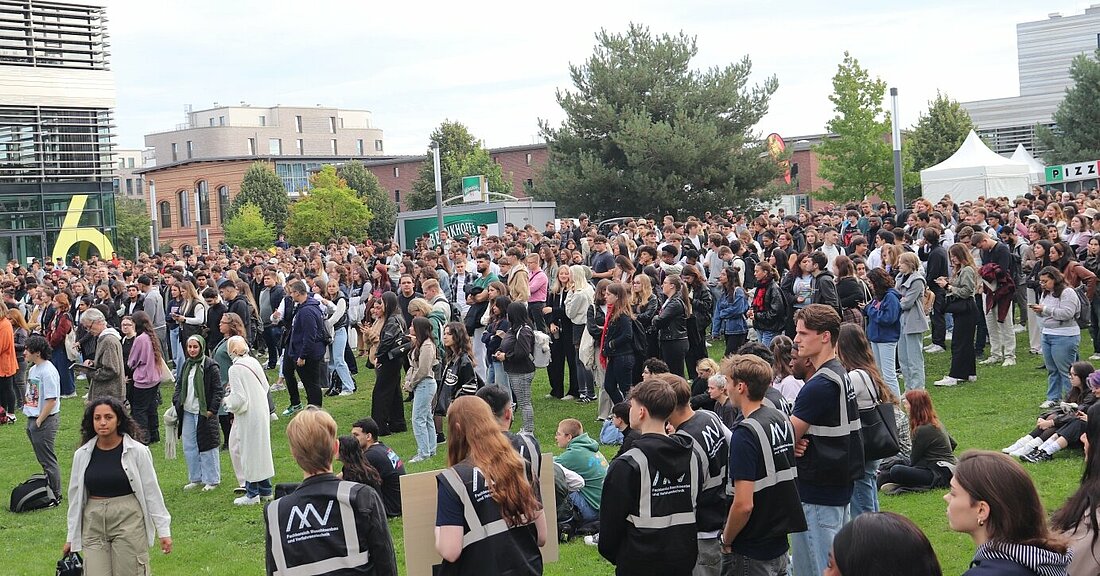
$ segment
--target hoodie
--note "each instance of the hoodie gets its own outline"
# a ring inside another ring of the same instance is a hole
[[[89,377],[89,400],[105,396],[110,396],[125,402],[125,391],[126,366],[123,357],[120,334],[113,328],[106,328],[98,336],[93,364],[94,370]]]
[[[864,310],[867,320],[867,335],[870,342],[877,343],[895,343],[899,341],[901,330],[901,312],[900,297],[896,289],[890,288],[881,300],[875,299],[868,303]]]
[[[999,542],[989,542],[978,547],[969,569],[963,576],[1064,576],[1071,559],[1071,553],[1063,554],[1034,546]]]
[[[564,452],[554,458],[554,462],[582,476],[586,484],[580,491],[585,500],[598,512],[601,506],[603,486],[609,463],[600,451],[598,442],[586,433],[582,433],[570,441]]]
[[[327,334],[327,330],[324,325],[324,316],[321,310],[319,302],[313,297],[309,297],[302,303],[297,305],[293,321],[287,352],[290,359],[323,359],[327,348],[324,338]]]

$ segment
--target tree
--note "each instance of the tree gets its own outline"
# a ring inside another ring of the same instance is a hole
[[[958,150],[974,126],[969,114],[958,102],[951,99],[944,94],[937,92],[936,98],[928,103],[929,107],[926,113],[922,113],[916,124],[904,138],[903,150],[911,163],[912,169],[917,172],[935,165],[945,160]],[[919,182],[912,186],[906,185],[906,200],[914,200],[922,195]]]
[[[120,257],[130,260],[136,260],[137,256],[134,252],[134,239],[138,238],[139,251],[147,251],[150,246],[150,232],[151,216],[146,203],[142,200],[116,195],[115,200],[115,212],[117,240],[115,247]]]
[[[324,242],[346,235],[352,242],[358,242],[363,239],[372,217],[370,210],[354,191],[349,188],[346,181],[338,176],[334,167],[327,165],[310,178],[311,189],[290,206],[290,213],[286,227],[286,234],[289,242],[296,245],[304,245],[314,241]]]
[[[1090,56],[1083,54],[1074,57],[1070,67],[1070,74],[1074,84],[1066,90],[1065,97],[1053,115],[1054,129],[1041,125],[1037,127],[1036,134],[1043,147],[1050,150],[1042,156],[1048,165],[1057,165],[1081,162],[1100,157],[1100,50]]]
[[[882,105],[886,87],[885,82],[872,76],[846,51],[837,73],[833,78],[834,93],[829,97],[834,106],[835,115],[826,125],[827,132],[834,135],[813,148],[820,160],[819,175],[832,183],[832,187],[822,187],[814,195],[823,200],[842,202],[861,199],[873,195],[883,198],[893,198],[894,182],[893,155],[890,139],[891,127],[889,114],[885,112]],[[915,173],[903,163],[903,178],[910,183],[915,182]]]
[[[600,30],[592,56],[581,65],[570,65],[573,90],[558,90],[556,98],[567,118],[557,129],[541,119],[540,129],[549,146],[549,160],[534,196],[556,201],[560,212],[567,214],[586,212],[597,217],[675,213],[756,203],[753,193],[762,190],[780,174],[776,161],[766,154],[763,141],[752,129],[767,112],[769,99],[779,85],[774,75],[759,85],[748,86],[752,63],[747,56],[735,63],[703,70],[691,69],[691,61],[697,54],[696,39],[683,34],[655,36],[645,27],[633,23],[624,35]]]
[[[248,203],[240,207],[237,214],[224,223],[225,241],[231,246],[249,249],[272,247],[275,239],[274,227],[266,222],[263,218],[260,208],[254,204]]]
[[[406,207],[411,210],[427,209],[436,206],[435,191],[434,166],[431,143],[439,143],[442,195],[444,200],[456,196],[462,196],[461,177],[483,175],[487,177],[489,191],[512,194],[511,178],[506,178],[499,164],[495,163],[488,152],[462,123],[449,121],[444,122],[431,134],[428,154],[418,171],[418,179],[414,182],[411,193],[406,197]]]
[[[367,230],[370,239],[381,240],[388,239],[394,236],[398,209],[396,204],[382,188],[377,177],[360,161],[354,160],[341,166],[337,171],[338,175],[346,181],[349,188],[355,191],[365,203],[370,210],[373,216]]]
[[[265,222],[271,224],[277,232],[282,232],[287,223],[289,199],[286,188],[281,180],[270,166],[263,162],[254,162],[248,169],[243,178],[240,191],[233,200],[226,219],[236,216],[241,207],[250,203],[259,207]]]

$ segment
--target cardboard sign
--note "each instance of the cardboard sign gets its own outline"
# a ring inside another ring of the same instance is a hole
[[[435,470],[413,474],[407,474],[401,477],[402,514],[406,575],[411,576],[432,576],[434,566],[440,565],[442,560],[436,550],[434,533],[437,505],[437,476],[441,470]],[[558,548],[553,463],[551,454],[543,452],[541,468],[544,472],[539,479],[544,506],[543,510],[547,528],[547,541],[541,549],[544,564],[558,561]]]

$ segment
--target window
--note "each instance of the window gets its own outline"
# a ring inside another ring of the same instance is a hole
[[[178,144],[176,143],[172,143],[171,146],[171,153],[172,161],[174,162],[178,161]]]
[[[383,141],[379,139],[380,140],[375,140],[375,150],[379,152],[383,151]]]
[[[135,179],[136,193],[139,197],[144,195],[143,188],[143,179],[139,177],[139,178]]]
[[[304,141],[301,139],[297,139],[296,142],[296,151],[298,155],[303,155],[304,153]]]
[[[259,122],[260,126],[266,126],[266,116],[260,114],[259,118]]]
[[[198,196],[199,206],[199,212],[198,216],[200,225],[210,225],[210,206],[208,189],[208,185],[205,180],[201,180],[196,183],[196,188]]]
[[[188,194],[186,190],[179,190],[177,193],[177,199],[179,206],[179,222],[181,227],[186,228],[190,226],[190,207],[188,201]]]
[[[335,117],[329,117],[329,121],[330,133],[336,134],[337,124],[337,118]]]
[[[256,142],[255,138],[247,138],[247,145],[248,155],[256,155]]]
[[[364,155],[364,141],[361,139],[356,139],[356,155]]]
[[[393,170],[394,172],[394,176],[395,178],[399,178],[400,176],[400,170],[398,166],[395,166]]]
[[[209,122],[209,126],[213,127],[214,125],[215,127],[215,121],[214,117],[210,117]]]
[[[530,153],[526,153],[525,158],[525,162],[527,166],[531,165],[532,158],[532,154]]]
[[[401,200],[401,191],[398,189],[396,189],[394,195],[395,199],[395,203],[400,204]]]
[[[526,179],[524,182],[524,186],[525,194],[530,195],[533,191],[533,179]]]
[[[229,188],[225,185],[218,187],[217,191],[218,201],[218,213],[220,222],[224,224],[227,219],[228,212],[230,207]]]
[[[112,179],[114,193],[116,194],[120,193],[121,188],[120,187],[120,179],[116,177]]]
[[[160,227],[163,229],[167,229],[171,227],[171,205],[169,201],[165,200],[160,202],[159,203],[159,213]]]
[[[302,116],[298,115],[299,116],[295,116],[295,121],[296,133],[303,133],[303,125]]]
[[[338,149],[337,140],[333,138],[330,142],[331,154],[336,155],[338,154]]]
[[[186,144],[186,150],[187,158],[190,159],[193,157],[193,142],[191,141],[187,141]]]
[[[225,126],[226,124],[225,120],[225,116],[219,116],[218,119],[218,125],[221,126]]]
[[[128,168],[132,168],[131,169],[135,167],[135,158],[131,157],[127,159],[127,162]]]
[[[281,139],[275,138],[270,138],[269,141],[269,154],[274,155],[282,155]]]
[[[131,196],[133,193],[133,179],[128,177],[125,181],[126,196]]]

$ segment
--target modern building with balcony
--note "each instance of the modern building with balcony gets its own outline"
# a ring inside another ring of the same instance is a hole
[[[74,2],[35,0],[0,0],[0,262],[16,261],[25,264],[36,258],[63,258],[76,254],[86,257],[95,254],[109,256],[114,244],[114,209],[112,137],[112,110],[115,105],[115,82],[109,67],[107,20],[103,3],[93,0]]]

